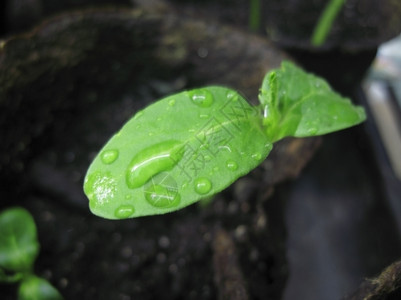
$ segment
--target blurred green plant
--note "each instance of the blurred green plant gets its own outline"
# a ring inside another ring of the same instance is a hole
[[[261,0],[250,0],[249,7],[249,25],[248,25],[250,30],[256,32],[259,30],[260,30],[261,24]]]
[[[330,0],[327,4],[320,17],[315,27],[311,40],[312,45],[317,47],[322,45],[326,40],[333,25],[333,23],[341,9],[345,3],[345,0]]]
[[[35,275],[33,271],[34,263],[39,252],[40,246],[37,237],[37,230],[33,218],[27,210],[18,207],[14,207],[1,212],[0,217],[0,282],[9,283],[19,283],[18,292],[18,300],[59,300],[63,299],[59,292],[46,280]]]

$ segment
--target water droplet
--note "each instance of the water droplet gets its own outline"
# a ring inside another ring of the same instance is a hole
[[[153,136],[155,134],[153,132],[149,132],[148,135],[149,136]]]
[[[228,160],[226,163],[226,167],[230,170],[234,171],[238,169],[238,165],[235,161],[231,160]]]
[[[157,184],[152,183],[147,186],[144,190],[145,199],[146,199],[148,203],[155,207],[160,208],[165,208],[174,207],[178,206],[181,198],[175,185],[173,185],[166,180],[164,180]]]
[[[233,91],[228,91],[226,94],[227,99],[232,99],[235,94],[235,92]]]
[[[263,146],[270,151],[271,149],[272,151],[273,145],[272,143],[271,143],[267,143]]]
[[[260,153],[255,153],[251,155],[252,158],[257,161],[261,160],[262,157]]]
[[[207,155],[203,155],[205,156],[203,157],[205,161],[211,161],[212,157],[210,155],[206,154]]]
[[[170,101],[169,99],[168,105],[172,107],[173,106],[175,105],[176,101],[175,99],[171,99]]]
[[[116,190],[116,180],[112,177],[110,173],[95,172],[87,176],[85,179],[84,189],[85,193],[89,199],[91,208],[93,208],[100,205],[101,206],[107,203],[114,198]]]
[[[212,187],[212,183],[206,178],[203,177],[196,179],[194,185],[195,183],[195,191],[199,194],[203,195],[208,193],[211,189]]]
[[[217,172],[219,170],[219,166],[218,168],[217,166],[213,168],[213,171]]]
[[[132,196],[131,194],[127,194],[126,196],[125,194],[125,199],[129,200],[130,198],[131,200]]]
[[[130,205],[120,205],[116,210],[114,214],[116,218],[120,219],[124,219],[129,217],[132,216],[135,211],[134,207]]]
[[[189,95],[192,101],[192,102],[201,107],[205,107],[203,108],[209,107],[212,105],[214,100],[213,97],[212,93],[205,89],[199,89],[197,90],[189,91]]]
[[[137,119],[141,117],[144,113],[143,111],[139,111],[135,114],[134,119]]]
[[[143,186],[150,178],[163,171],[171,170],[183,156],[182,145],[180,142],[172,140],[168,140],[144,149],[135,155],[128,166],[126,174],[126,183],[129,188],[134,189]]]
[[[227,95],[227,99],[235,102],[238,101],[238,94],[236,92],[232,91],[228,91],[226,97]]]
[[[198,116],[202,119],[206,119],[210,117],[208,114],[201,114]]]
[[[106,150],[102,152],[100,156],[101,157],[101,161],[105,164],[111,164],[114,162],[115,162],[119,155],[119,151],[117,150]]]
[[[314,135],[315,134],[319,131],[318,130],[316,127],[311,127],[307,129],[308,134]]]
[[[237,101],[238,99],[238,94],[234,91],[228,91],[226,95],[227,99],[233,101]]]

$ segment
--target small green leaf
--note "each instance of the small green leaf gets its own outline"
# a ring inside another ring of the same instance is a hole
[[[34,275],[30,275],[23,279],[19,287],[18,292],[18,300],[62,300],[63,298],[56,288],[55,288],[46,280],[42,278],[38,277]]]
[[[22,208],[15,207],[4,211],[0,215],[0,267],[10,272],[23,272],[30,271],[37,256],[39,251],[39,244],[37,238],[37,233],[35,224],[33,219],[29,212]]]
[[[7,274],[4,270],[0,268],[0,282],[9,283],[14,283],[19,281],[23,278],[24,274],[20,272],[16,272],[11,274]]]
[[[281,69],[275,70],[267,74],[264,80],[259,98],[265,110],[263,123],[265,124],[267,134],[273,142],[288,136],[301,137],[314,136],[321,135],[353,126],[360,123],[366,119],[365,113],[362,107],[354,106],[350,100],[341,96],[332,90],[326,81],[312,74],[308,74],[301,69],[289,62],[283,62]]]
[[[163,99],[139,112],[130,120],[123,127],[102,149],[89,168],[85,179],[84,190],[90,201],[90,208],[93,213],[104,218],[119,219],[158,214],[177,210],[218,192],[227,187],[239,177],[246,174],[263,161],[271,150],[272,145],[263,130],[261,112],[253,107],[237,92],[223,87],[210,87],[183,92]]]

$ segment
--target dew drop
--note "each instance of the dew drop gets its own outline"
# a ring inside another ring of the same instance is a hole
[[[135,211],[134,207],[130,205],[121,205],[116,209],[114,214],[116,218],[120,219],[124,219],[129,217],[132,216]]]
[[[170,101],[169,99],[168,105],[172,107],[173,106],[175,105],[176,101],[175,99],[171,99]]]
[[[143,186],[152,177],[161,172],[171,170],[181,159],[183,155],[182,147],[182,143],[173,140],[169,140],[151,146],[144,149],[135,155],[128,166],[126,173],[126,183],[129,188],[134,189]]]
[[[315,134],[319,131],[318,130],[316,127],[311,127],[307,129],[308,134],[314,135]]]
[[[226,166],[229,170],[234,171],[238,169],[238,164],[236,162],[232,160],[228,160],[226,163]]]
[[[144,113],[143,111],[140,111],[136,113],[134,117],[134,119],[137,119],[141,117]]]
[[[262,156],[260,153],[255,153],[251,155],[252,158],[257,161],[261,160]]]
[[[227,99],[233,101],[238,101],[238,94],[236,92],[232,91],[228,91],[226,95]]]
[[[194,185],[195,183],[195,191],[199,194],[203,195],[208,193],[211,189],[212,188],[212,184],[209,179],[202,177],[197,179],[196,178]]]
[[[192,101],[192,102],[201,107],[202,107],[206,108],[211,106],[212,105],[214,100],[213,97],[212,93],[205,89],[199,89],[197,90],[189,91],[189,95]]]
[[[162,176],[157,176],[150,182],[145,186],[144,191],[145,198],[149,204],[155,207],[160,208],[165,208],[174,207],[178,206],[181,198],[177,188],[176,182],[165,172],[159,175]]]
[[[106,150],[102,152],[100,156],[101,157],[101,161],[105,164],[111,164],[114,162],[115,162],[119,155],[119,151],[117,150]]]
[[[90,201],[90,206],[93,208],[98,206],[102,206],[110,201],[114,199],[116,191],[116,182],[110,173],[95,172],[89,175],[85,178],[84,189],[85,193]]]
[[[209,115],[207,114],[201,114],[198,116],[202,119],[205,119],[209,118]]]

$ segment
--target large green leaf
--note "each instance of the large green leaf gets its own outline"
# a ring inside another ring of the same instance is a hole
[[[316,136],[332,132],[353,126],[360,123],[366,119],[365,113],[362,107],[354,106],[350,100],[339,95],[338,93],[334,92],[326,81],[312,74],[307,73],[290,62],[283,62],[282,68],[269,72],[264,78],[261,91],[259,98],[264,108],[264,123],[266,127],[266,132],[273,142],[288,136],[299,137]]]
[[[221,87],[208,87],[184,92],[162,99],[139,112],[130,120],[123,127],[103,148],[88,169],[84,185],[84,190],[90,201],[90,208],[93,213],[104,218],[119,219],[170,212],[187,206],[203,198],[208,197],[224,189],[238,178],[253,169],[264,160],[272,148],[272,144],[263,131],[261,115],[258,110],[248,104],[246,100],[235,91]]]
[[[259,97],[261,105],[253,107],[235,91],[221,87],[210,87],[184,92],[162,99],[138,113],[106,144],[92,163],[85,178],[84,190],[90,201],[90,208],[94,214],[111,219],[119,219],[170,212],[182,208],[203,198],[209,197],[225,188],[241,176],[249,172],[264,160],[272,148],[272,143],[287,136],[304,137],[324,134],[356,125],[366,119],[363,108],[355,106],[349,100],[335,93],[325,81],[296,67],[292,63],[284,62],[281,68],[268,73],[263,82]]]
[[[34,221],[31,215],[25,209],[16,207],[3,211],[0,215],[0,267],[10,272],[23,272],[30,271],[37,256],[39,249],[39,244],[37,240],[37,233]]]

